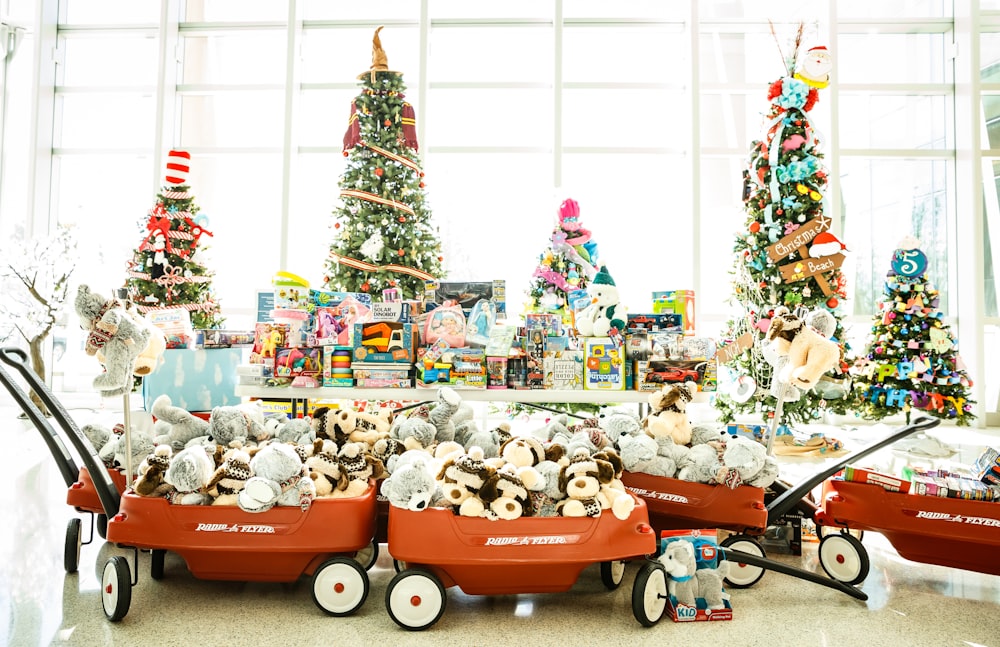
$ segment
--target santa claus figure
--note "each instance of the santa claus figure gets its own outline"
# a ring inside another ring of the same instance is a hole
[[[804,57],[800,62],[796,71],[794,77],[817,89],[822,89],[827,87],[829,83],[829,75],[833,65],[831,56],[825,46],[818,46],[809,49]]]

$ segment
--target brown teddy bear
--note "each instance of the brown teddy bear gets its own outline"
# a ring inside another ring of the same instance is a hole
[[[697,391],[697,384],[689,381],[684,384],[665,384],[660,391],[654,392],[648,396],[649,412],[645,417],[641,424],[646,433],[654,438],[671,438],[676,445],[687,445],[691,443],[692,431],[686,410],[687,403],[691,401]]]
[[[140,496],[149,497],[163,497],[173,489],[171,485],[165,482],[163,477],[169,466],[172,453],[172,448],[168,445],[160,445],[140,463],[138,470],[138,477],[133,486],[134,491]]]
[[[792,313],[786,307],[777,307],[774,312],[765,340],[770,342],[776,355],[788,358],[776,378],[781,382],[806,391],[812,388],[823,374],[835,367],[840,362],[840,347],[834,342],[824,337],[810,326],[800,317]]]
[[[457,509],[458,514],[462,516],[481,517],[486,515],[486,506],[479,496],[480,490],[493,475],[496,469],[486,464],[483,449],[477,446],[471,446],[466,453],[455,455],[445,461],[437,476],[444,498]]]

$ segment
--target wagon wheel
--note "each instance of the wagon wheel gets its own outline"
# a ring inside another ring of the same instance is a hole
[[[820,540],[831,534],[844,533],[849,534],[862,542],[864,535],[864,531],[855,529],[842,528],[834,526],[829,526],[817,525],[817,535]]]
[[[396,623],[405,629],[413,631],[419,631],[430,627],[436,623],[444,613],[447,598],[444,586],[435,575],[425,569],[412,569],[396,574],[387,587],[385,599],[387,609],[390,616]]]
[[[64,552],[64,568],[67,573],[72,573],[77,572],[79,564],[82,543],[81,522],[80,518],[73,518],[69,520],[67,527]]]
[[[130,607],[132,582],[127,559],[122,556],[114,556],[106,562],[102,577],[101,601],[107,619],[113,622],[120,621],[127,613]]]
[[[151,552],[151,566],[150,570],[151,578],[155,580],[159,580],[163,579],[164,573],[164,566],[166,550],[162,549],[153,549]]]
[[[614,590],[618,588],[622,582],[624,577],[626,563],[625,560],[617,560],[613,561],[600,563],[600,571],[602,582],[608,590]]]
[[[365,601],[369,592],[370,583],[365,570],[353,559],[341,557],[334,557],[322,564],[313,575],[312,592],[314,602],[327,614],[333,616],[346,616],[360,608]]]
[[[850,585],[858,584],[866,578],[869,572],[870,564],[866,549],[858,539],[847,533],[841,534],[829,535],[821,540],[818,553],[821,566],[831,578]]]
[[[739,562],[738,557],[734,555],[732,560],[727,555],[728,567],[728,573],[725,578],[725,583],[733,588],[749,588],[758,582],[763,576],[765,572],[763,568]],[[719,544],[723,547],[745,552],[762,558],[766,557],[764,549],[753,537],[743,534],[736,534],[728,537]]]
[[[407,567],[405,562],[399,560],[393,559],[393,567],[396,573],[402,573]]]
[[[108,522],[108,518],[106,514],[100,513],[96,515],[96,526],[97,532],[101,539],[106,539],[107,530]]]
[[[376,563],[379,556],[379,545],[374,539],[370,544],[356,553],[354,559],[366,570],[370,570]]]
[[[665,571],[661,564],[646,560],[637,573],[632,592],[632,608],[634,616],[643,626],[648,627],[654,626],[661,618],[665,608],[668,594]]]

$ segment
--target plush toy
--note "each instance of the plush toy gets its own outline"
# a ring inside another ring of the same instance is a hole
[[[124,394],[133,388],[132,377],[136,358],[146,350],[151,334],[149,328],[130,316],[121,302],[93,293],[87,285],[80,285],[75,300],[75,309],[85,330],[89,333],[85,343],[85,349],[88,355],[96,355],[99,351],[103,354],[105,371],[93,379],[93,387],[106,397]]]
[[[634,408],[626,406],[603,407],[598,417],[599,424],[611,444],[615,445],[624,434],[634,436],[641,433],[642,427],[640,417]]]
[[[151,436],[144,432],[134,429],[131,435],[131,464],[134,476],[143,459],[154,451],[155,445]],[[128,457],[126,438],[123,432],[114,436],[113,440],[108,443],[111,451],[111,467],[125,471],[127,466],[126,458]]]
[[[370,479],[380,479],[385,477],[384,466],[368,452],[368,446],[361,442],[348,442],[338,451],[338,460],[342,469],[347,476],[348,482],[346,489],[334,491],[333,495],[340,497],[350,497],[359,496],[365,492],[369,486]]]
[[[429,414],[427,406],[420,406],[405,418],[396,418],[389,432],[389,437],[401,443],[406,450],[417,449],[429,450],[433,447],[437,430],[428,420]]]
[[[516,467],[533,467],[545,460],[557,460],[564,455],[564,449],[561,445],[544,444],[533,436],[512,436],[499,447],[499,456],[507,463],[512,464]]]
[[[625,327],[624,312],[621,308],[618,290],[606,267],[601,265],[600,270],[596,273],[591,283],[586,288],[592,302],[576,315],[576,328],[580,335],[586,337],[608,337],[612,330],[623,331]]]
[[[195,438],[208,435],[209,422],[202,419],[179,407],[173,406],[170,396],[166,394],[162,394],[155,399],[150,412],[158,419],[158,428],[166,430],[153,439],[156,444],[170,444],[175,452],[185,448],[186,443]]]
[[[510,424],[506,422],[501,422],[495,427],[486,431],[480,431],[474,423],[470,425],[471,433],[463,437],[456,437],[456,442],[460,442],[468,452],[474,447],[479,448],[483,453],[485,459],[498,459],[501,444],[511,437]]]
[[[420,511],[429,507],[434,497],[437,484],[431,469],[432,461],[427,452],[420,450],[409,450],[400,456],[397,462],[395,470],[386,479],[382,481],[381,492],[389,501],[390,505],[414,511]]]
[[[386,471],[391,474],[394,470],[398,458],[407,450],[403,442],[390,436],[390,437],[379,439],[372,447],[371,452],[372,456],[382,462]]]
[[[648,396],[649,412],[642,421],[642,425],[646,432],[655,438],[669,438],[679,445],[689,445],[691,438],[691,428],[686,408],[687,403],[691,401],[697,391],[697,385],[693,382],[688,382],[684,384],[665,384],[660,391],[654,392]]]
[[[487,507],[486,516],[492,519],[512,520],[524,516],[531,516],[533,512],[529,492],[529,486],[538,484],[539,475],[532,467],[528,466],[519,468],[511,464],[507,464],[495,471],[487,480],[480,490],[479,497]]]
[[[595,460],[607,462],[612,468],[611,478],[601,484],[601,488],[598,496],[603,509],[610,509],[615,516],[622,521],[628,519],[635,507],[636,501],[627,491],[621,479],[623,471],[623,463],[616,450],[610,447],[597,452],[591,457]]]
[[[141,377],[147,376],[156,370],[162,362],[166,347],[166,339],[162,330],[149,322],[136,313],[134,317],[142,320],[144,326],[149,332],[149,338],[145,349],[136,357],[133,370],[133,375]],[[105,360],[101,357],[100,362],[104,364]]]
[[[164,477],[164,481],[173,486],[174,490],[167,497],[170,503],[184,505],[210,505],[213,499],[207,492],[206,487],[214,472],[215,468],[213,461],[203,447],[197,446],[184,449],[176,453],[171,460]]]
[[[451,441],[455,439],[455,425],[453,418],[458,411],[462,402],[461,396],[452,387],[443,386],[438,389],[437,403],[429,410],[428,421],[436,428],[435,441],[440,442]]]
[[[317,432],[317,437],[327,437],[333,440],[340,446],[348,442],[364,442],[370,449],[378,439],[389,435],[392,424],[389,412],[374,414],[359,412],[345,408],[337,410],[328,411],[323,417],[325,425],[324,433]]]
[[[777,479],[779,471],[778,464],[774,458],[768,455],[765,446],[758,442],[742,436],[733,436],[728,439],[722,454],[722,462],[725,467],[736,473],[739,482],[756,487],[765,488],[769,486]]]
[[[246,451],[236,448],[228,451],[207,485],[208,493],[214,497],[213,505],[237,505],[238,492],[244,488],[247,481],[252,475],[249,463],[251,459]]]
[[[106,466],[110,466],[113,456],[113,452],[109,446],[109,443],[112,439],[112,432],[102,425],[90,423],[83,426],[81,431],[90,443],[99,457]]]
[[[155,448],[154,452],[148,455],[140,464],[137,478],[133,484],[133,489],[137,495],[147,497],[163,497],[169,494],[174,488],[163,479],[170,464],[172,453],[170,445],[162,445]]]
[[[677,478],[684,481],[714,484],[725,483],[729,471],[721,461],[721,449],[710,443],[704,443],[692,447],[683,461],[678,463],[678,469]]]
[[[675,476],[677,469],[677,465],[673,458],[658,454],[659,443],[649,435],[641,434],[636,436],[630,435],[624,435],[620,437],[618,442],[619,452],[624,470],[671,478]]]
[[[294,418],[285,420],[275,428],[268,433],[279,442],[289,443],[296,445],[312,445],[316,438],[315,432],[312,427],[310,421],[304,418]]]
[[[207,432],[211,441],[224,447],[243,447],[251,440],[255,442],[267,439],[270,433],[265,425],[265,420],[263,412],[258,400],[238,405],[215,406],[210,415]]]
[[[269,442],[257,451],[250,460],[250,467],[253,475],[239,492],[237,496],[237,503],[240,508],[248,512],[263,512],[275,506],[300,506],[304,511],[308,509],[316,493],[314,481],[307,476],[307,469],[293,447],[285,443]]]
[[[732,437],[726,430],[724,425],[720,425],[716,423],[701,423],[692,426],[692,434],[690,444],[693,448],[694,445],[713,442],[718,443],[725,443]]]
[[[693,544],[686,540],[676,540],[668,543],[663,553],[658,559],[663,566],[668,576],[668,592],[678,603],[694,608],[698,598],[704,599],[707,610],[725,609],[722,576],[716,568],[698,568]]]
[[[558,414],[552,418],[543,426],[537,429],[530,431],[530,435],[540,440],[544,443],[552,441],[557,436],[564,436],[568,438],[571,434],[568,428],[568,416],[565,414]]]
[[[344,491],[349,487],[346,471],[342,469],[338,456],[338,449],[334,441],[327,439],[317,439],[316,442],[320,444],[319,450],[314,450],[304,463],[309,469],[309,475],[314,482],[317,497],[331,497],[336,490]]]
[[[822,375],[836,366],[840,360],[840,347],[807,325],[805,321],[783,307],[776,308],[766,335],[766,340],[771,343],[777,355],[787,357],[787,362],[776,376],[779,381],[802,390],[807,390],[813,387]]]
[[[482,448],[473,446],[466,453],[453,457],[446,461],[435,478],[440,484],[443,496],[452,505],[456,507],[459,515],[464,516],[480,517],[485,515],[485,505],[479,497],[479,491],[496,469],[486,464]]]
[[[560,473],[564,465],[568,463],[568,458],[562,457],[558,460],[545,460],[538,463],[534,467],[540,478],[539,483],[529,492],[535,516],[547,517],[560,516],[559,502],[565,498],[565,492],[560,489]]]
[[[562,468],[559,475],[560,489],[566,493],[566,498],[560,502],[560,512],[562,516],[573,517],[591,516],[598,517],[604,508],[599,497],[602,483],[609,483],[613,477],[613,468],[611,464],[594,458],[583,448],[579,448]]]

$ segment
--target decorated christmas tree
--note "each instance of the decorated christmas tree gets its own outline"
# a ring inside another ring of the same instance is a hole
[[[855,408],[865,419],[879,420],[903,411],[908,422],[914,408],[936,417],[955,420],[958,425],[967,426],[975,417],[971,412],[974,401],[969,399],[969,389],[972,385],[957,349],[957,344],[939,309],[939,293],[927,276],[927,258],[916,239],[907,236],[894,252],[884,288],[884,298],[873,321],[870,337],[864,356],[858,358],[853,365]]]
[[[173,149],[168,155],[164,184],[157,196],[156,204],[149,210],[148,217],[140,222],[143,238],[129,263],[126,284],[128,296],[141,314],[169,308],[182,308],[190,312],[193,328],[220,328],[224,320],[220,315],[220,306],[215,298],[211,284],[214,274],[199,259],[199,253],[206,249],[204,237],[213,235],[204,227],[207,223],[189,190],[190,153]]]
[[[571,322],[571,310],[568,299],[569,294],[577,290],[584,290],[597,271],[598,255],[596,242],[592,240],[590,231],[580,224],[580,207],[574,199],[567,199],[560,205],[558,217],[559,221],[553,230],[548,247],[539,257],[539,261],[533,275],[529,292],[530,300],[527,306],[528,312],[559,314],[567,324]]]
[[[425,199],[423,172],[417,158],[418,145],[413,107],[404,100],[402,73],[389,70],[378,27],[373,38],[373,58],[370,70],[359,76],[363,89],[352,102],[349,123],[342,147],[348,163],[339,181],[340,203],[334,212],[334,240],[331,245],[324,283],[330,290],[376,293],[388,288],[398,289],[405,300],[423,293],[425,282],[441,278],[441,245]]]
[[[786,74],[768,87],[769,109],[765,116],[763,137],[751,144],[748,166],[744,173],[744,207],[746,215],[744,230],[736,235],[733,292],[732,301],[739,311],[727,324],[717,356],[723,373],[729,375],[732,387],[719,392],[714,402],[723,421],[732,421],[738,413],[760,412],[766,421],[775,412],[778,394],[783,394],[782,422],[807,422],[818,417],[823,408],[844,414],[848,405],[847,366],[844,362],[808,391],[786,390],[773,379],[776,358],[768,356],[765,335],[775,307],[784,306],[809,318],[810,314],[833,315],[833,329],[824,333],[839,344],[846,354],[839,305],[845,294],[845,281],[841,271],[845,247],[830,231],[831,219],[824,215],[824,193],[828,184],[819,138],[808,114],[819,99],[819,91],[827,86],[832,63],[826,47],[815,47],[800,54],[802,30],[800,26],[791,55],[785,60]]]

